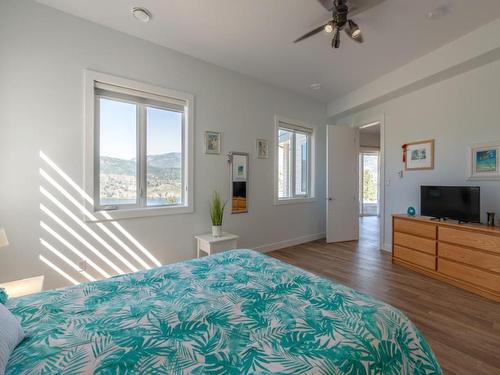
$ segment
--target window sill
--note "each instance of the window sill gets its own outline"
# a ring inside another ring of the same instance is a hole
[[[169,215],[193,213],[194,211],[193,207],[189,206],[173,206],[171,207],[159,207],[139,208],[129,209],[107,210],[96,211],[92,214],[99,219],[97,220],[92,220],[88,218],[84,218],[86,222],[106,222],[127,219],[140,218]]]
[[[285,205],[294,204],[311,203],[316,201],[316,197],[309,197],[307,198],[287,198],[279,199],[275,198],[274,203],[274,205]]]

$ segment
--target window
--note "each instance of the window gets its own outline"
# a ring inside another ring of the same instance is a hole
[[[93,193],[94,203],[94,211],[108,211],[113,218],[161,214],[192,211],[192,191],[190,182],[192,174],[191,158],[189,153],[192,149],[191,130],[192,96],[92,72],[89,72],[88,87],[89,102],[93,103],[92,111],[87,108],[87,117],[94,119],[90,125],[87,119],[87,126],[91,127],[92,140],[87,139],[87,153],[93,153],[93,163],[86,159],[92,166],[92,172],[86,166],[86,177],[93,175],[93,184],[86,184]]]
[[[277,128],[276,153],[276,182],[277,188],[275,201],[279,204],[287,201],[294,202],[313,199],[312,168],[312,149],[313,129],[304,126],[291,124],[289,121],[277,120],[276,123]]]

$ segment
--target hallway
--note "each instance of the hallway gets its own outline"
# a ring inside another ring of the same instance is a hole
[[[365,248],[372,248],[375,250],[380,250],[379,242],[380,230],[380,218],[377,216],[363,216],[359,218],[359,241],[361,246]]]

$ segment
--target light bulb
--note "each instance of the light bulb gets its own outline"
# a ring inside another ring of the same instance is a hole
[[[359,38],[361,35],[361,31],[359,27],[354,21],[350,20],[347,22],[349,23],[350,33],[351,37],[355,39]]]

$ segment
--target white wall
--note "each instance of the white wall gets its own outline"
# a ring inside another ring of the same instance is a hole
[[[360,147],[376,148],[380,148],[380,134],[379,132],[375,133],[371,132],[367,132],[362,130],[360,132]]]
[[[387,244],[391,240],[391,222],[390,218],[393,213],[405,213],[408,206],[415,206],[419,213],[419,187],[424,184],[437,185],[472,185],[481,187],[481,202],[482,220],[485,221],[485,211],[495,211],[500,217],[500,181],[470,181],[466,180],[467,168],[466,150],[469,144],[500,140],[500,61],[495,61],[478,68],[385,102],[339,120],[339,124],[353,123],[359,124],[385,118],[385,179],[391,183],[385,186],[386,205],[384,214],[386,221],[385,236]],[[400,178],[397,173],[404,168],[402,161],[402,145],[409,142],[435,138],[435,169],[430,171],[413,171],[404,172],[404,177]]]
[[[325,231],[324,195],[326,105],[164,48],[65,14],[29,1],[10,0],[1,2],[0,46],[0,224],[6,228],[11,245],[0,251],[0,282],[42,274],[46,275],[45,289],[66,285],[67,281],[39,261],[39,253],[55,261],[55,257],[41,247],[39,242],[40,236],[53,240],[40,229],[39,222],[43,219],[70,240],[70,236],[39,211],[39,204],[43,201],[96,246],[98,245],[40,195],[39,186],[44,183],[39,175],[39,167],[48,168],[39,158],[39,150],[43,151],[82,187],[83,163],[83,70],[87,68],[195,94],[195,213],[122,221],[121,225],[164,264],[195,257],[194,235],[209,230],[208,201],[213,190],[219,190],[227,197],[229,188],[227,163],[224,154],[230,151],[250,152],[249,214],[228,215],[225,222],[226,229],[241,236],[240,247],[254,247],[279,243],[296,238],[308,240]],[[274,114],[317,125],[317,200],[312,204],[273,206],[273,159],[257,160],[255,153],[256,138],[273,139]],[[203,135],[206,130],[223,131],[222,155],[203,155]],[[75,278],[82,279],[60,261],[56,263]],[[62,245],[57,248],[69,255]]]

